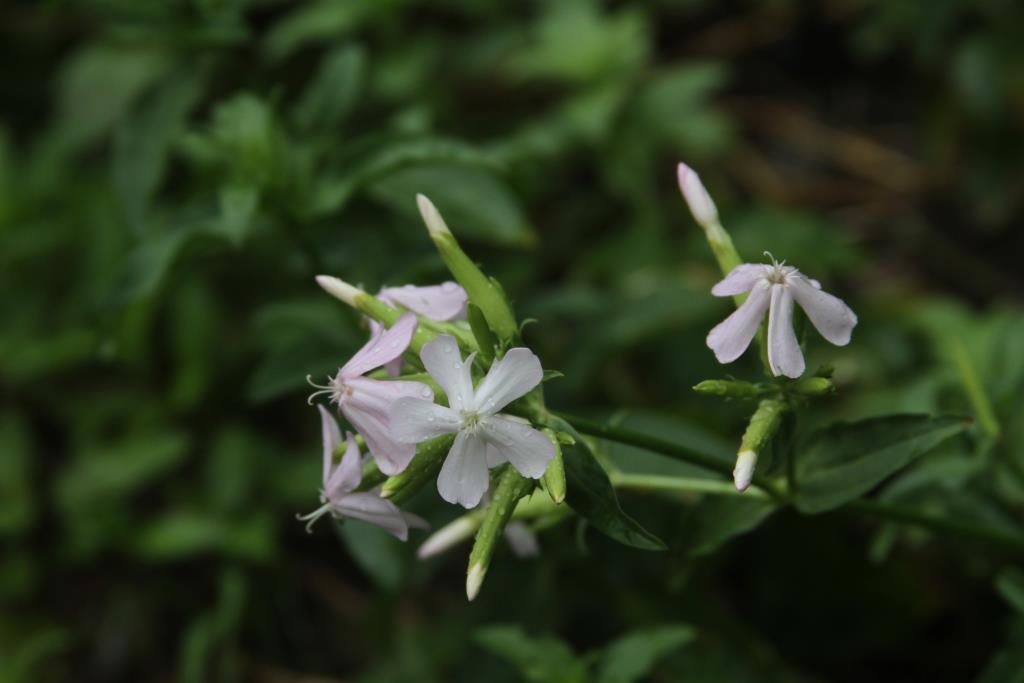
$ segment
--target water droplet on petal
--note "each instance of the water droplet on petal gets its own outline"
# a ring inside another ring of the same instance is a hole
[[[446,354],[450,354],[452,350],[450,346],[446,345],[442,347],[444,353]]]
[[[453,363],[453,369],[457,370],[461,368],[461,364],[459,363]]]
[[[420,393],[424,398],[429,398],[432,394],[432,390],[428,387],[425,386],[421,388]]]
[[[442,291],[449,292],[454,291],[457,286],[455,283],[449,281],[442,284]]]

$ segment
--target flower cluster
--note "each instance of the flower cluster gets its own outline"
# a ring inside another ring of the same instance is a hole
[[[359,435],[345,434],[328,410],[319,404],[324,458],[320,508],[299,518],[311,525],[323,515],[367,521],[405,541],[410,528],[425,528],[427,522],[398,508],[399,502],[433,480],[443,500],[472,510],[428,538],[418,555],[426,558],[476,534],[467,577],[467,594],[472,600],[481,586],[496,539],[503,535],[519,556],[537,553],[537,540],[523,519],[565,518],[566,472],[560,445],[577,446],[578,435],[570,424],[546,410],[539,387],[546,376],[538,357],[522,344],[519,325],[501,289],[462,252],[437,209],[425,196],[416,198],[429,235],[455,280],[431,286],[384,287],[375,297],[335,277],[320,275],[316,280],[324,290],[367,316],[371,338],[310,397],[325,396]],[[720,363],[732,363],[757,339],[763,347],[767,373],[774,378],[800,379],[807,366],[794,326],[794,308],[798,304],[813,327],[829,342],[842,346],[849,342],[858,318],[843,301],[823,291],[820,284],[786,263],[743,264],[719,220],[717,208],[695,172],[681,163],[677,174],[682,194],[703,231],[725,277],[710,290],[714,296],[735,298],[737,309],[709,332],[706,343]],[[765,385],[729,380],[707,380],[696,387],[700,392],[759,399],[739,449],[733,477],[738,491],[760,481],[754,471],[759,453],[776,432],[793,396],[818,395],[832,386],[827,374],[794,382],[779,379]],[[619,508],[616,501],[585,499],[597,490],[611,491],[613,484],[589,481],[574,491],[583,498],[572,507],[599,527]],[[625,516],[601,529],[612,534],[637,523]],[[602,476],[600,464],[593,462],[587,477]],[[358,438],[365,444],[369,459],[363,466]],[[635,533],[627,543],[651,543]]]
[[[419,444],[447,437],[447,453],[442,452],[435,486],[443,499],[470,509],[489,502],[491,471],[507,465],[527,481],[543,477],[557,451],[555,443],[524,417],[501,412],[535,389],[545,377],[539,358],[530,350],[509,340],[480,342],[466,321],[470,298],[465,288],[454,281],[426,287],[408,286],[384,288],[374,297],[334,277],[321,275],[316,280],[325,291],[367,314],[371,339],[309,397],[309,401],[324,395],[364,441],[375,475],[365,486],[356,436],[347,433],[345,453],[338,453],[342,442],[340,428],[323,404],[317,406],[321,414],[324,466],[320,508],[300,518],[309,526],[325,515],[369,521],[405,541],[410,527],[426,527],[425,521],[400,510],[391,496],[397,482],[420,482],[420,471],[431,471],[430,454],[421,448],[418,465],[413,467]],[[477,516],[442,529],[423,546],[422,557],[432,556],[481,523]],[[504,535],[519,556],[536,555],[538,542],[523,522],[504,523]],[[433,237],[443,240],[451,236],[436,210],[424,197],[418,200]],[[414,371],[403,377],[404,356],[417,352],[426,375]],[[334,468],[333,459],[340,455],[342,461]]]

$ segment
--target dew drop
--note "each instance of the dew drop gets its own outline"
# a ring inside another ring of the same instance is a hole
[[[425,386],[421,388],[420,393],[424,398],[429,398],[432,394],[431,389]]]
[[[446,345],[441,348],[443,348],[443,352],[447,354],[450,354],[452,350],[450,346]]]
[[[442,284],[442,290],[446,292],[450,292],[455,290],[457,286],[455,283],[449,281]]]
[[[453,363],[453,369],[457,370],[461,368],[461,364],[459,363]]]

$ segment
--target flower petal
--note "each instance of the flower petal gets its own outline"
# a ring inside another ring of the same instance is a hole
[[[384,367],[389,377],[397,377],[401,375],[402,364],[403,362],[401,355],[393,360],[385,364]],[[372,319],[368,319],[368,324],[371,332],[371,336],[375,336],[383,332],[384,328],[378,321]]]
[[[382,498],[376,493],[370,492],[348,493],[341,497],[333,506],[336,512],[347,518],[358,519],[379,527],[403,541],[407,540],[409,525],[404,513],[392,502]]]
[[[390,328],[372,336],[370,340],[359,350],[352,357],[341,369],[341,376],[346,379],[360,376],[374,369],[382,366],[401,356],[408,347],[416,330],[418,323],[415,314],[407,313],[399,318]]]
[[[520,558],[536,557],[539,553],[539,545],[535,535],[524,523],[516,521],[512,521],[505,526],[504,533],[505,538],[515,555]]]
[[[543,380],[543,371],[539,359],[530,349],[523,347],[508,349],[503,358],[494,362],[487,374],[477,387],[475,399],[475,408],[482,413],[492,415],[496,413],[508,404],[526,394]]]
[[[447,396],[449,405],[454,410],[463,411],[473,400],[473,392],[471,370],[474,355],[472,353],[464,362],[455,338],[449,335],[443,335],[424,345],[420,354],[426,370],[442,388]]]
[[[459,432],[450,451],[443,464],[437,480],[438,491],[442,498],[450,503],[459,504],[468,509],[477,506],[488,487],[489,479],[485,453],[486,444],[479,435],[466,432]]]
[[[413,286],[383,288],[377,297],[390,304],[397,304],[429,319],[437,321],[448,321],[465,317],[468,298],[466,291],[456,283],[449,281],[439,285],[419,287]]]
[[[492,415],[481,420],[480,431],[487,443],[498,451],[503,458],[508,460],[516,470],[525,477],[537,479],[541,477],[555,454],[555,449],[550,439],[541,432],[519,421],[500,415]]]
[[[343,494],[350,492],[358,487],[362,478],[362,466],[360,450],[352,433],[346,433],[347,447],[340,463],[326,482],[324,488],[324,494],[330,500],[334,500]]]
[[[502,453],[498,449],[487,443],[486,452],[486,460],[488,468],[492,469],[501,465],[507,462],[507,460]]]
[[[858,321],[857,316],[842,300],[815,287],[814,283],[802,277],[790,277],[788,281],[792,296],[805,312],[813,325],[823,337],[831,343],[840,346],[848,344],[851,338],[852,332]]]
[[[391,405],[389,422],[392,436],[399,441],[406,443],[418,443],[445,434],[458,432],[461,422],[461,416],[450,408],[417,398],[404,398],[396,401]]]
[[[417,382],[376,380],[359,377],[346,381],[346,388],[350,392],[343,396],[340,407],[342,413],[364,438],[367,448],[376,461],[381,472],[390,476],[402,472],[415,453],[415,445],[398,441],[390,432],[390,408],[396,400],[406,397],[412,397],[427,400],[431,399],[433,393],[428,386]]]
[[[739,295],[750,291],[759,279],[765,276],[768,267],[762,264],[739,264],[726,277],[715,285],[710,292],[714,295],[722,297]]]
[[[323,458],[323,465],[322,482],[325,486],[330,477],[334,451],[341,442],[342,439],[340,429],[335,419],[323,405],[317,404],[321,419]]]
[[[707,345],[714,353],[719,363],[729,363],[734,361],[747,349],[757,330],[759,324],[769,306],[769,290],[771,286],[765,279],[757,282],[745,302],[734,312],[710,331],[707,337]]]
[[[767,338],[769,366],[775,376],[784,375],[791,378],[798,378],[804,373],[805,362],[793,328],[793,298],[789,287],[784,285],[776,285],[772,287]]]

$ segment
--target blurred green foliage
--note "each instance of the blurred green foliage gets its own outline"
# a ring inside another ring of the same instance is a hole
[[[304,376],[330,373],[362,342],[360,321],[314,287],[314,274],[332,272],[370,288],[446,277],[415,213],[414,192],[429,194],[470,252],[504,283],[521,316],[540,319],[525,335],[548,367],[566,373],[547,389],[551,406],[615,418],[633,428],[729,459],[750,407],[695,394],[688,388],[709,376],[758,377],[755,353],[726,369],[716,366],[703,338],[728,307],[707,294],[717,272],[674,187],[674,163],[683,158],[701,171],[746,259],[770,249],[844,296],[861,316],[852,346],[839,350],[810,339],[809,367],[831,362],[840,394],[801,413],[796,431],[897,412],[972,415],[976,424],[898,472],[886,461],[868,477],[877,498],[1019,536],[1024,508],[1024,318],[1021,314],[1024,127],[1024,7],[1012,0],[650,2],[413,0],[22,0],[0,8],[0,289],[4,318],[0,333],[0,681],[298,680],[302,674],[375,682],[554,680],[1024,681],[1022,578],[997,552],[840,511],[810,518],[749,500],[623,495],[624,507],[671,545],[667,554],[626,549],[574,523],[544,531],[540,560],[495,562],[478,602],[464,603],[462,556],[418,563],[412,549],[355,523],[307,537],[292,517],[315,506],[319,467],[318,417],[305,403]],[[608,445],[601,454],[625,472],[707,475],[637,449]],[[438,524],[458,513],[425,494],[413,506]]]

